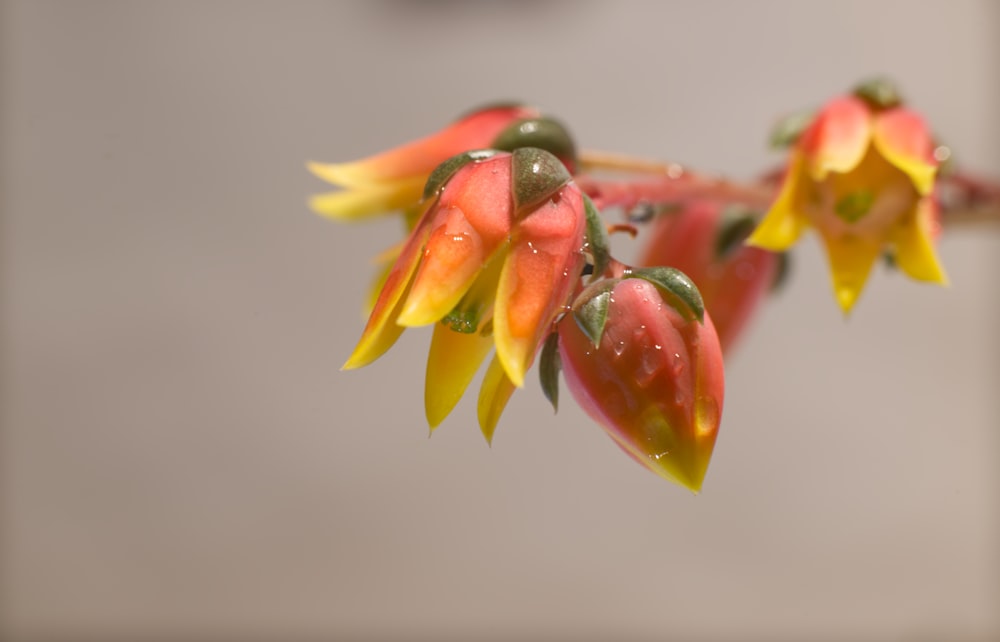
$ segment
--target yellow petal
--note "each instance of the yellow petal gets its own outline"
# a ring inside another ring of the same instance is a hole
[[[508,401],[516,388],[498,359],[494,356],[487,370],[482,383],[478,403],[478,418],[481,430],[488,443],[491,443],[496,426]]]
[[[796,155],[792,159],[779,196],[763,219],[745,243],[749,245],[777,252],[785,251],[795,243],[807,225],[807,221],[804,214],[799,212],[796,204],[800,181],[809,180],[804,174],[804,162]]]
[[[416,203],[421,199],[425,177],[419,176],[377,186],[332,192],[316,195],[309,199],[309,207],[318,214],[325,217],[340,220],[352,221],[403,209]]]
[[[443,323],[438,323],[434,329],[427,364],[425,382],[425,410],[428,423],[433,431],[450,413],[461,398],[473,377],[492,346],[492,339],[477,332],[469,333],[455,332]]]
[[[431,324],[445,317],[459,302],[476,280],[488,261],[489,255],[495,248],[487,246],[480,234],[469,222],[461,208],[451,206],[431,212],[434,218],[433,225],[424,253],[424,258],[398,320],[401,325],[411,327]]]
[[[850,311],[864,287],[872,267],[881,254],[881,243],[870,239],[854,236],[845,236],[837,239],[824,238],[830,264],[831,279],[836,299],[846,315]]]
[[[377,164],[372,162],[371,158],[353,162],[333,164],[329,163],[307,162],[307,169],[317,177],[332,184],[346,187],[357,186],[369,186],[392,181],[399,177],[386,176],[379,172]]]
[[[354,351],[342,369],[347,370],[364,366],[374,361],[392,346],[405,329],[396,322],[420,261],[428,233],[426,226],[418,226],[411,235],[398,259],[389,274],[376,302],[362,335]]]
[[[936,253],[933,235],[934,215],[934,204],[928,197],[919,202],[913,215],[909,217],[895,229],[892,240],[895,246],[895,258],[897,266],[910,277],[918,280],[947,285],[948,279]]]

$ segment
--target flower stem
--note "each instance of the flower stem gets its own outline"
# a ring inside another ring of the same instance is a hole
[[[739,182],[696,172],[677,163],[658,161],[599,151],[584,151],[580,156],[581,168],[587,173],[575,179],[599,209],[618,208],[628,211],[641,205],[682,205],[693,200],[711,200],[728,203],[741,203],[762,217],[777,195],[783,170],[769,172],[759,181]],[[957,171],[939,179],[942,216],[946,228],[958,228],[986,224],[1000,224],[1000,182]],[[609,172],[627,174],[628,178],[607,178],[602,175]]]

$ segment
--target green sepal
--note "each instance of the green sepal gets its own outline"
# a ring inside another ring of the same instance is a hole
[[[553,196],[572,178],[565,166],[553,154],[538,148],[526,147],[515,149],[512,153],[512,188],[515,210],[518,215],[523,215],[526,209],[539,204]]]
[[[493,142],[491,146],[497,150],[513,151],[519,148],[530,147],[541,149],[549,152],[575,168],[577,164],[577,152],[575,143],[564,125],[557,120],[547,117],[520,119],[503,130]]]
[[[863,100],[871,106],[878,109],[889,109],[900,105],[903,101],[898,89],[892,81],[884,77],[877,77],[865,81],[856,86],[853,91],[854,95]]]
[[[572,310],[573,317],[581,331],[591,340],[595,348],[599,346],[607,320],[611,299],[612,290],[620,280],[615,279],[601,281],[587,287],[577,298]]]
[[[778,261],[777,268],[770,287],[769,292],[773,294],[783,288],[787,281],[791,272],[791,268],[792,260],[789,252],[781,252],[777,254]]]
[[[741,207],[733,207],[725,210],[722,214],[716,238],[715,251],[715,260],[723,260],[740,247],[757,226],[757,220],[753,213]]]
[[[600,279],[610,260],[610,243],[606,227],[596,207],[587,195],[583,195],[586,219],[586,249],[590,253],[593,263],[593,271],[590,281],[592,283]]]
[[[423,199],[426,200],[438,194],[447,182],[460,168],[469,163],[489,158],[497,154],[496,150],[484,149],[463,152],[453,156],[438,165],[429,176],[423,191]]]
[[[543,393],[553,407],[554,412],[558,412],[559,380],[559,374],[561,370],[561,360],[558,348],[558,334],[553,331],[546,340],[541,351],[539,359],[539,370],[540,382]]]
[[[690,320],[697,319],[700,323],[704,323],[704,303],[699,290],[688,276],[676,268],[666,267],[650,267],[633,270],[631,276],[649,281],[658,287],[661,293],[665,295],[665,301],[684,317]]]
[[[772,149],[784,149],[790,147],[795,144],[812,121],[815,115],[811,109],[807,111],[799,111],[781,118],[774,126],[771,131],[769,138],[769,144]]]

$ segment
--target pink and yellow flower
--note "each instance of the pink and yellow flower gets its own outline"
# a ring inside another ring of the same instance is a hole
[[[586,214],[583,196],[560,161],[545,151],[528,147],[512,153],[489,151],[463,153],[445,162],[432,173],[423,194],[429,207],[411,232],[380,293],[358,345],[344,367],[348,369],[368,365],[391,347],[406,327],[435,325],[426,371],[425,404],[427,419],[433,430],[451,412],[490,350],[496,350],[480,391],[479,419],[488,440],[513,389],[523,386],[525,375],[556,314],[566,305],[578,282],[585,259]]]
[[[723,351],[727,351],[741,333],[776,280],[782,258],[779,254],[742,244],[753,225],[753,219],[748,215],[733,211],[727,212],[718,204],[707,200],[689,203],[682,211],[659,216],[651,229],[650,237],[638,262],[642,266],[666,265],[676,268],[690,277],[700,291],[705,307],[711,314]]]
[[[921,116],[893,101],[880,103],[859,89],[858,93],[829,101],[795,143],[780,195],[749,240],[749,244],[779,252],[791,247],[807,227],[815,227],[822,238],[830,261],[832,282],[837,302],[846,313],[852,308],[862,290],[874,263],[886,250],[892,252],[897,266],[913,279],[944,284],[947,280],[933,245],[937,232],[937,207],[933,193],[937,169],[932,138]]]
[[[567,314],[558,325],[560,359],[567,384],[577,402],[628,455],[651,471],[696,493],[701,488],[716,440],[723,406],[724,382],[722,353],[712,321],[704,311],[697,289],[681,272],[667,268],[646,268],[631,272],[639,278],[612,279],[588,287],[575,301],[572,314]]]
[[[344,189],[315,196],[310,199],[310,208],[323,216],[344,220],[352,220],[407,208],[418,202],[427,179],[432,170],[450,157],[465,151],[490,147],[492,142],[510,125],[521,119],[539,117],[539,112],[534,108],[518,105],[501,105],[482,109],[466,115],[442,130],[433,134],[393,149],[353,162],[333,164],[310,162],[307,166],[315,176]]]
[[[509,151],[522,147],[542,148],[558,157],[571,172],[575,170],[576,154],[575,145],[567,130],[558,121],[543,116],[536,108],[520,105],[496,105],[473,111],[439,132],[388,151],[354,162],[334,164],[309,163],[308,167],[316,176],[341,188],[337,191],[318,195],[310,198],[310,207],[323,216],[343,220],[354,220],[393,211],[407,211],[419,202],[425,183],[433,169],[446,160],[465,151],[488,148]]]

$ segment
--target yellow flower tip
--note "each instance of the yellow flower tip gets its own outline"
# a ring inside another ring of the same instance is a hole
[[[477,413],[481,431],[490,447],[496,427],[508,401],[516,388],[506,374],[498,359],[494,356],[484,376],[480,390]]]
[[[307,170],[318,178],[335,185],[346,187],[353,187],[378,184],[380,182],[375,174],[362,163],[341,163],[333,164],[310,161],[306,163]]]
[[[423,177],[409,179],[373,186],[329,192],[312,196],[308,201],[309,208],[316,213],[327,218],[338,220],[354,221],[389,212],[401,210],[412,205],[420,200],[423,187]]]
[[[425,414],[429,425],[433,430],[444,421],[458,403],[492,346],[492,339],[475,332],[467,333],[455,331],[444,323],[435,325],[428,357],[425,376],[425,391],[424,398]]]
[[[788,209],[779,208],[777,204],[769,212],[745,242],[748,245],[775,252],[783,252],[790,248],[798,239],[802,232],[803,222],[800,217]]]
[[[836,300],[846,316],[850,312],[863,290],[873,266],[882,254],[883,248],[881,241],[857,236],[846,236],[839,238],[824,236],[830,266],[831,280]]]
[[[848,317],[860,295],[863,286],[859,286],[854,284],[842,284],[840,285],[834,285],[836,299],[845,317]]]

